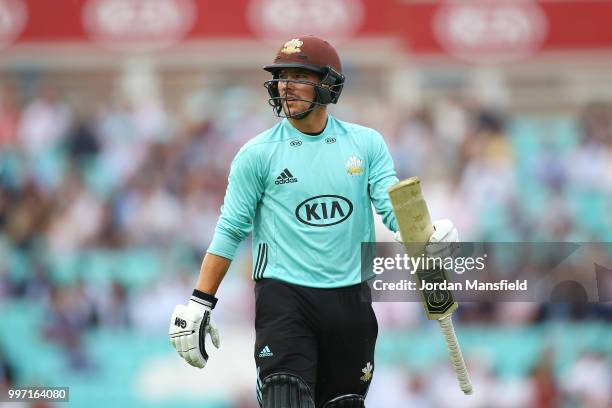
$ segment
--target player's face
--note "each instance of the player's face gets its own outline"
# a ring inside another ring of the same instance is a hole
[[[286,115],[293,115],[298,114],[310,108],[311,103],[315,97],[315,91],[313,83],[319,83],[320,79],[318,75],[309,71],[301,69],[284,69],[279,72],[279,80],[278,85],[279,95],[283,98],[282,103],[283,109]]]

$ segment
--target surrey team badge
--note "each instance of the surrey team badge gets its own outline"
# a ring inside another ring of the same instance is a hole
[[[301,52],[301,48],[300,48],[303,44],[303,43],[299,38],[295,38],[290,40],[285,43],[283,48],[280,52],[287,54],[292,54],[296,53]]]
[[[354,155],[347,160],[346,165],[346,169],[347,173],[351,176],[355,176],[359,175],[363,173],[363,161],[356,156]]]

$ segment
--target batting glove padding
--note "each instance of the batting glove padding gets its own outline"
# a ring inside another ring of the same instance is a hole
[[[458,247],[456,244],[459,240],[458,232],[453,223],[448,219],[441,220],[433,221],[434,232],[430,238],[429,242],[425,249],[427,257],[435,258],[443,258],[452,256]],[[403,242],[400,232],[398,230],[394,235],[395,242]]]
[[[427,256],[433,258],[442,258],[451,257],[459,246],[455,244],[459,241],[458,232],[453,223],[448,219],[433,221],[434,232],[430,238],[429,243],[425,249]]]
[[[203,368],[206,364],[208,357],[205,346],[205,339],[207,334],[210,335],[212,343],[216,348],[220,348],[220,341],[218,331],[211,321],[210,316],[212,310],[216,304],[217,299],[213,296],[195,289],[188,305],[177,305],[175,308],[171,318],[169,331],[170,341],[181,357],[194,367]]]

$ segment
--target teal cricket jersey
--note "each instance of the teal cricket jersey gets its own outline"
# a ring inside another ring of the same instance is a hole
[[[398,181],[388,149],[381,135],[369,128],[341,121],[329,115],[325,130],[320,135],[312,136],[300,132],[286,119],[252,139],[242,147],[232,162],[226,194],[209,252],[232,260],[239,243],[253,230],[253,279],[272,278],[303,286],[322,288],[344,287],[362,282],[360,255],[362,242],[374,242],[375,238],[372,204],[388,228],[396,232],[398,228],[386,190]]]

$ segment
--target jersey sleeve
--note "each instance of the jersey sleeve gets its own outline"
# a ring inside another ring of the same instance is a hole
[[[370,198],[375,208],[377,214],[381,216],[384,224],[391,230],[396,232],[398,227],[388,194],[388,188],[399,181],[394,170],[393,161],[383,138],[380,134],[376,133],[371,145],[370,154],[369,190],[370,194]]]
[[[261,167],[254,148],[248,148],[240,151],[232,162],[226,191],[220,217],[217,223],[212,241],[207,252],[232,260],[239,244],[251,231],[253,227],[253,218],[263,192],[263,179]]]

